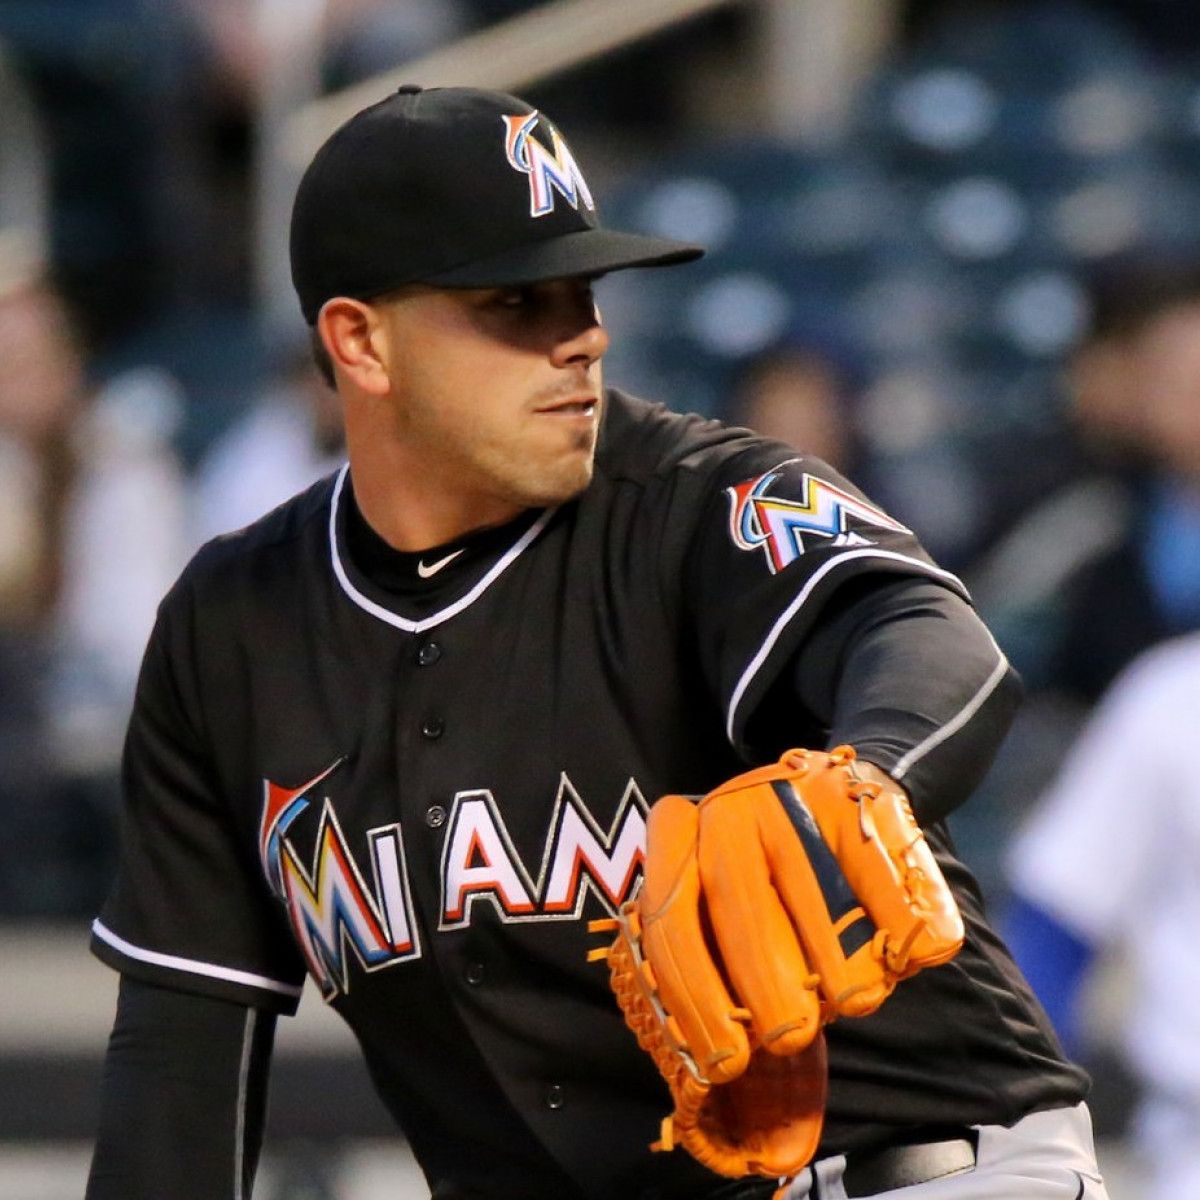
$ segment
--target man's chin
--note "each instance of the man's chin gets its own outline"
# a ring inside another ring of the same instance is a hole
[[[590,484],[594,472],[591,461],[575,472],[565,473],[558,478],[541,480],[527,491],[525,502],[526,507],[549,507],[565,503],[576,498],[584,492]]]

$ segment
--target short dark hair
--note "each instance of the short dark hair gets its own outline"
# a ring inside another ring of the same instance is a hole
[[[1179,261],[1156,257],[1144,257],[1115,261],[1095,272],[1089,281],[1092,312],[1088,340],[1125,337],[1138,333],[1150,322],[1170,310],[1200,301],[1200,263],[1194,259]]]
[[[314,327],[310,332],[310,338],[313,360],[322,379],[332,388],[336,389],[336,380],[332,360],[318,330]]]

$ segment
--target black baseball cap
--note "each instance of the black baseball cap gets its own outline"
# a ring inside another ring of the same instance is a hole
[[[500,92],[454,87],[424,89],[409,85],[358,113],[331,135],[314,157],[301,180],[293,208],[290,237],[292,277],[306,322],[313,324],[323,303],[337,294],[365,300],[412,282],[452,287],[498,287],[647,266],[667,265],[697,259],[704,249],[681,242],[602,228],[586,180],[560,133],[544,115],[520,99]]]

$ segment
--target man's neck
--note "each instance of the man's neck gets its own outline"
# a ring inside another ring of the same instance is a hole
[[[367,524],[393,549],[409,552],[421,551],[448,544],[468,534],[506,524],[524,511],[522,506],[501,498],[431,485],[428,472],[415,471],[408,463],[392,462],[385,448],[375,447],[372,454],[358,456],[351,452],[351,475],[356,503]]]

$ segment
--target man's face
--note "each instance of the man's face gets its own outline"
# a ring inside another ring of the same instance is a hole
[[[567,279],[511,288],[474,290],[410,288],[376,304],[385,341],[396,437],[419,454],[431,485],[468,497],[475,495],[490,509],[498,502],[522,508],[558,504],[580,493],[590,481],[602,400],[600,359],[608,347],[608,335],[601,327],[589,280]]]
[[[63,430],[74,420],[82,400],[83,374],[79,351],[70,335],[67,316],[58,297],[48,289],[34,284],[0,298],[0,429],[18,440],[36,444]]]
[[[1136,399],[1141,411],[1150,448],[1167,468],[1194,480],[1200,480],[1200,302],[1190,301],[1168,309],[1149,323],[1138,339],[1136,365],[1138,384]]]

